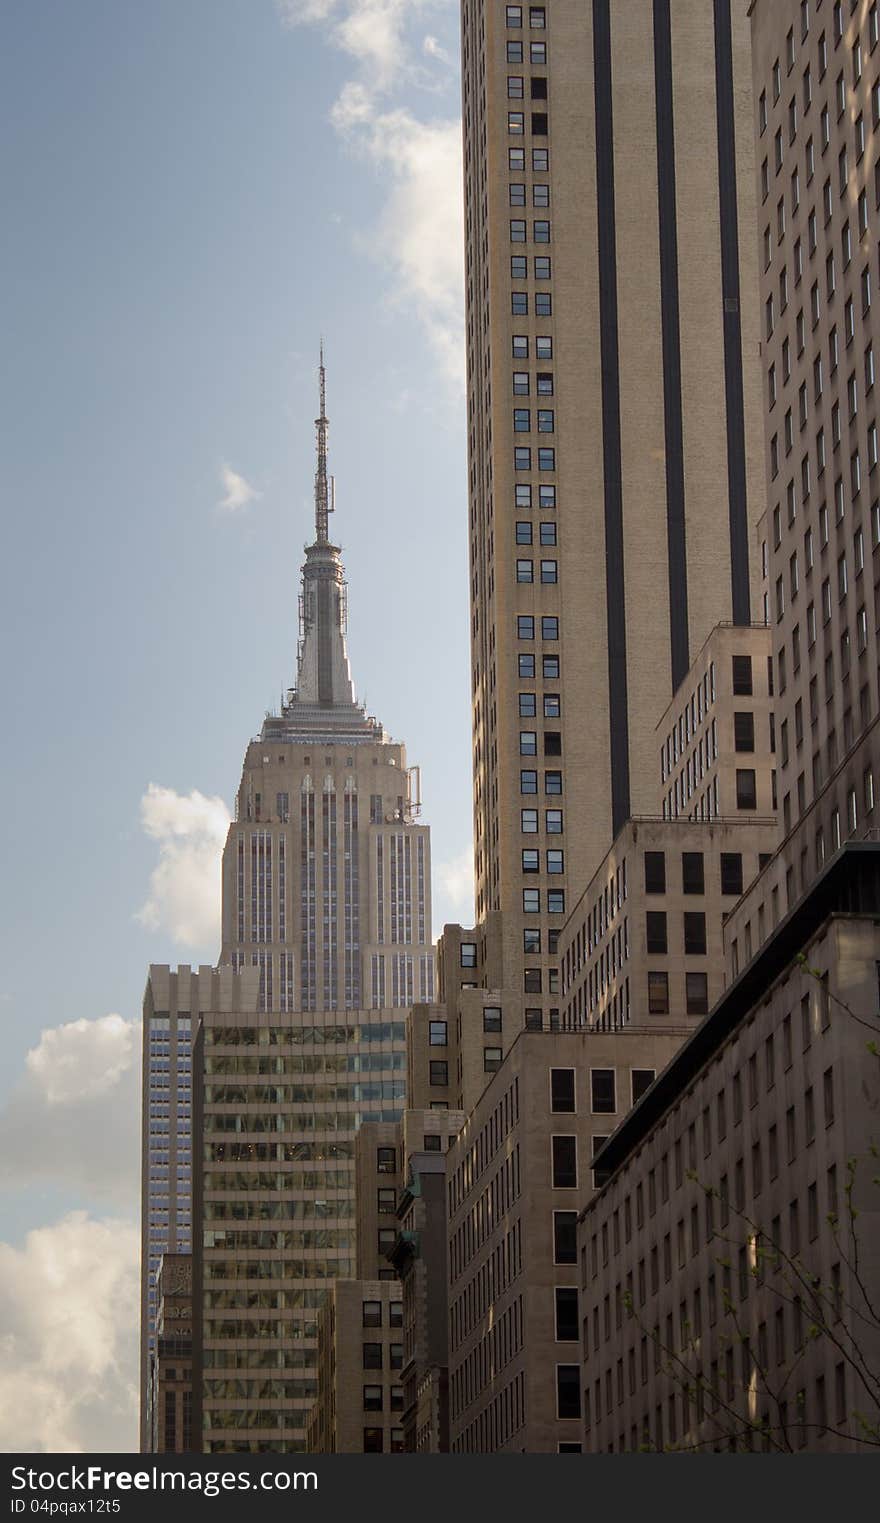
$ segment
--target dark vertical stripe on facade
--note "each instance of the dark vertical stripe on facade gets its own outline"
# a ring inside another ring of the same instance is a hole
[[[750,623],[749,553],[746,496],[742,350],[740,296],[736,164],[730,0],[713,0],[714,12],[718,164],[727,437],[732,616],[734,624]]]
[[[689,667],[688,606],[682,405],[675,154],[670,0],[654,0],[654,45],[662,339],[663,363],[671,675],[673,691],[680,685]]]
[[[612,830],[615,836],[630,815],[630,795],[621,450],[613,124],[610,0],[593,0],[600,330],[602,386],[604,500],[609,691]]]

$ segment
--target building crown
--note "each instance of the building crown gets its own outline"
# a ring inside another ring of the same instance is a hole
[[[335,483],[328,471],[329,422],[326,412],[326,375],[322,342],[319,360],[319,414],[316,419],[315,540],[305,547],[305,561],[302,565],[296,683],[282,703],[280,715],[268,715],[263,725],[263,737],[289,741],[314,739],[318,733],[343,736],[353,743],[383,738],[382,726],[357,702],[347,649],[347,588],[340,547],[329,541],[329,515],[335,511]]]

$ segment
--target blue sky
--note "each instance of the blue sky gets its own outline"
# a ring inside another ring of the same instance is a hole
[[[4,1215],[0,1271],[15,1326],[31,1326],[30,1288],[63,1242],[106,1257],[105,1219],[120,1223],[117,1299],[131,1294],[132,1110],[137,1061],[132,1036],[149,961],[214,961],[212,863],[247,741],[293,676],[299,561],[310,530],[317,345],[324,333],[339,535],[350,580],[350,649],[358,691],[420,766],[435,863],[435,925],[468,913],[471,822],[464,402],[461,385],[461,259],[457,0],[25,0],[9,0],[3,48],[4,305],[2,606],[6,744],[2,750],[6,859],[0,920],[6,931],[0,994],[5,1039],[0,1128],[32,1127],[1,1179]],[[0,1447],[113,1446],[102,1404],[60,1407],[48,1433],[45,1329],[35,1320],[9,1379],[35,1382],[34,1408],[6,1429],[0,1381]],[[94,1167],[84,1139],[105,1127],[106,1169]],[[164,791],[141,809],[150,784]]]

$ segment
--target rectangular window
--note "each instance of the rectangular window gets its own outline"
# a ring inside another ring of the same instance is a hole
[[[704,869],[704,861],[702,852],[682,852],[682,889],[684,894],[694,894],[701,895],[705,894]]]
[[[555,1068],[550,1070],[551,1109],[552,1113],[575,1112],[575,1070],[571,1068]]]
[[[687,972],[685,976],[686,980],[686,1010],[688,1015],[704,1015],[708,1013],[709,1006],[708,997],[708,983],[707,974],[703,972]]]
[[[631,1069],[631,1093],[633,1107],[639,1101],[653,1082],[655,1077],[655,1069]]]
[[[732,660],[732,688],[734,696],[751,696],[753,691],[752,678],[752,664],[750,655],[733,655]]]
[[[553,1261],[556,1265],[577,1263],[577,1211],[553,1211]]]
[[[580,1367],[579,1363],[568,1365],[556,1365],[557,1383],[557,1415],[560,1420],[581,1420]]]
[[[736,790],[737,808],[752,810],[757,809],[756,786],[756,772],[752,769],[736,769]]]
[[[665,911],[646,911],[646,948],[649,956],[659,956],[666,955],[668,948],[667,923],[667,916]]]
[[[591,1109],[593,1114],[612,1114],[616,1112],[616,1094],[615,1069],[592,1069],[590,1074],[591,1086]]]
[[[578,1314],[578,1290],[574,1287],[556,1287],[555,1292],[555,1335],[557,1341],[577,1341],[579,1337]]]
[[[706,917],[704,912],[685,912],[683,917],[684,923],[684,949],[686,955],[706,955]]]
[[[577,1189],[577,1138],[573,1136],[557,1136],[552,1137],[552,1188],[557,1189]]]
[[[742,857],[741,853],[720,853],[721,891],[723,895],[741,895],[743,891],[743,878]]]

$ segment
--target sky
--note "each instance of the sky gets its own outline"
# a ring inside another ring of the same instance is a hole
[[[318,344],[324,336],[336,519],[350,586],[349,647],[358,694],[422,769],[423,816],[432,827],[435,927],[472,916],[467,540],[457,0],[6,0],[0,82],[4,223],[0,293],[6,359],[0,391],[3,542],[0,570],[5,745],[0,753],[5,808],[0,1009],[4,1037],[0,1097],[0,1450],[28,1452],[134,1449],[137,1403],[139,1009],[149,963],[214,963],[219,949],[219,857],[247,742],[294,676],[299,566],[311,532]]]

